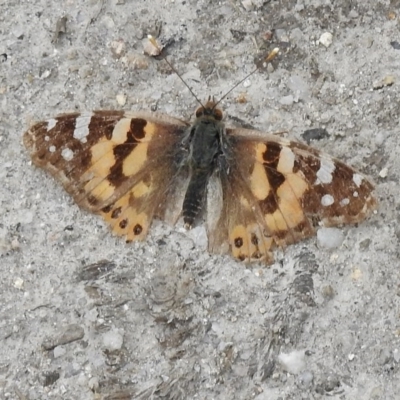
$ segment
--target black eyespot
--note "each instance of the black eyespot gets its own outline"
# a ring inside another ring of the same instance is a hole
[[[240,237],[236,238],[235,237],[234,243],[235,247],[239,248],[243,246],[243,239]]]

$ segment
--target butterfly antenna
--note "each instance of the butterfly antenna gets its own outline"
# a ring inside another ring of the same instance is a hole
[[[260,69],[262,68],[264,63],[270,63],[276,56],[279,52],[279,48],[274,48],[267,56],[263,61],[258,64],[256,68],[247,75],[237,83],[226,93],[215,103],[213,108],[215,109],[216,106],[225,98],[237,87],[252,75]]]
[[[164,60],[171,69],[179,78],[188,89],[193,96],[200,105],[202,107],[204,107],[202,103],[198,98],[191,88],[186,82],[175,68],[169,61],[163,53],[161,48],[158,44],[156,40],[152,35],[148,35],[148,39],[152,45],[156,48],[157,51],[159,56]]]

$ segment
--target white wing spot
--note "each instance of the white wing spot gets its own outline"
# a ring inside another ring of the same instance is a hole
[[[55,119],[51,119],[47,121],[47,131],[49,131],[54,128],[57,124],[57,120]]]
[[[351,201],[347,198],[345,198],[341,200],[340,203],[341,206],[345,206],[349,204],[350,202]]]
[[[360,187],[362,182],[363,178],[362,176],[356,173],[354,174],[353,175],[353,182],[357,185],[355,186]]]
[[[326,158],[321,158],[320,165],[320,167],[316,175],[317,175],[317,179],[315,183],[316,185],[319,184],[329,184],[332,182],[333,178],[332,174],[335,170],[335,166],[334,162],[330,159]]]
[[[76,118],[75,127],[75,129],[73,135],[74,138],[79,140],[83,142],[83,138],[85,140],[89,133],[89,125],[91,121],[91,119],[93,115],[92,113],[86,113]]]
[[[52,153],[54,153],[56,151],[56,147],[53,145],[52,144],[49,148],[49,152]]]
[[[73,151],[71,149],[67,148],[66,148],[61,151],[61,156],[67,161],[71,161],[73,159],[74,155]]]
[[[321,202],[322,206],[329,206],[333,204],[334,203],[334,199],[332,195],[326,194],[321,198]]]
[[[357,191],[354,191],[353,193],[353,197],[358,197],[358,195],[359,195]]]

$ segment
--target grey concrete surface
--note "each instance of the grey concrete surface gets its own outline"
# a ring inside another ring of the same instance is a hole
[[[399,259],[400,161],[399,124],[400,102],[400,4],[398,0],[333,1],[321,0],[242,1],[144,0],[67,0],[63,2],[0,0],[0,395],[0,399],[125,399],[400,399],[400,263]],[[329,134],[310,144],[355,166],[375,181],[379,210],[361,225],[341,228],[344,244],[332,250],[319,248],[316,237],[277,252],[275,265],[247,267],[228,257],[207,254],[201,227],[189,233],[156,221],[146,242],[128,245],[111,235],[103,220],[80,210],[55,180],[32,166],[20,138],[31,123],[69,111],[101,109],[152,109],[190,120],[197,102],[164,63],[143,55],[143,40],[150,32],[168,44],[169,58],[201,99],[221,96],[254,67],[254,59],[277,45],[282,51],[271,67],[252,76],[221,103],[227,116],[268,132],[288,131],[291,138],[303,141],[304,130],[323,127]],[[332,33],[332,44],[324,42],[325,33]]]

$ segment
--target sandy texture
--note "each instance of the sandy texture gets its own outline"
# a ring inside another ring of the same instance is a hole
[[[399,121],[400,97],[400,4],[398,0],[338,0],[224,1],[162,0],[54,1],[0,0],[0,287],[0,399],[296,399],[398,399],[400,391],[400,320],[399,201],[400,142]],[[288,131],[291,138],[304,141],[303,132],[312,128],[324,128],[311,144],[353,165],[376,181],[379,211],[359,227],[345,227],[343,245],[331,251],[319,248],[316,237],[276,253],[276,263],[269,268],[258,266],[247,268],[228,257],[210,256],[205,250],[204,231],[200,228],[188,233],[156,222],[146,243],[129,245],[111,235],[100,218],[81,211],[55,181],[32,165],[20,139],[30,123],[69,111],[101,109],[151,109],[189,120],[197,103],[175,74],[171,74],[165,63],[143,55],[143,37],[160,33],[173,63],[202,100],[213,94],[217,99],[254,67],[254,58],[279,44],[282,52],[269,70],[256,73],[222,101],[226,115],[268,132]]]

